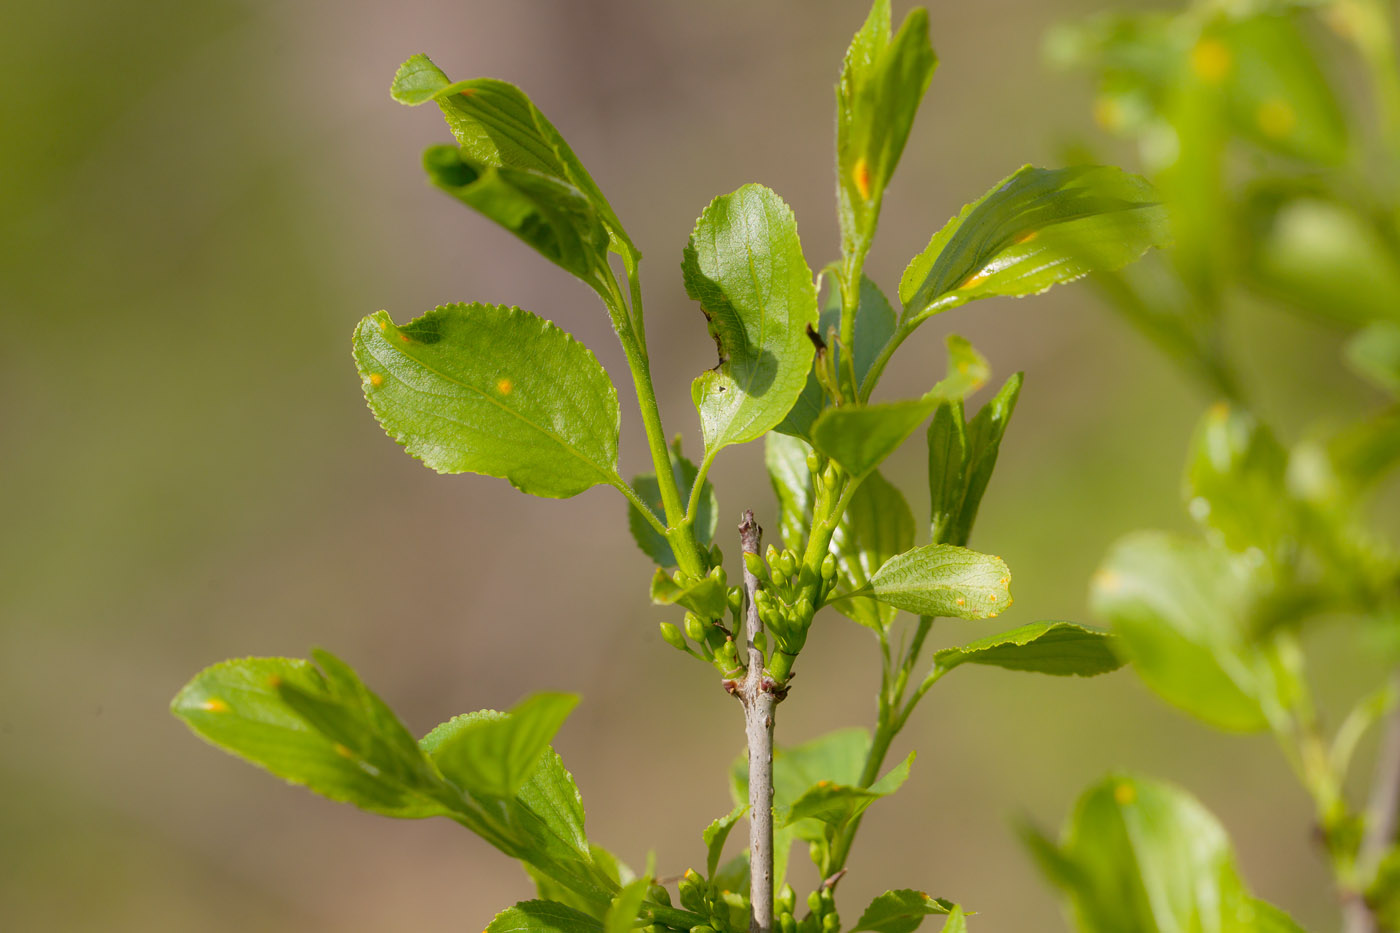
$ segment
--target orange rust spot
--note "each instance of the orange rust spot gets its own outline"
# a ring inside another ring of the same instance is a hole
[[[371,373],[369,376],[369,381],[371,385],[377,387],[383,385],[384,379],[382,375],[378,373]]]
[[[388,325],[389,324],[385,321],[382,320],[378,322],[378,327],[381,332],[387,331]]]
[[[870,175],[868,161],[863,155],[856,162],[853,169],[853,179],[857,188],[863,199],[870,200]]]
[[[278,675],[270,675],[267,681],[270,687],[275,689],[281,686],[284,680]]]
[[[1232,57],[1229,48],[1218,39],[1206,38],[1199,41],[1190,53],[1190,62],[1193,72],[1200,78],[1208,83],[1217,84],[1226,78],[1232,66]]]
[[[831,782],[826,780],[819,780],[816,786],[824,788],[831,786]]]
[[[988,275],[984,270],[980,270],[971,275],[958,286],[958,290],[974,287],[987,279]]]
[[[1023,244],[1032,241],[1037,238],[1038,233],[1035,229],[1022,234],[1015,239],[1015,244]]]
[[[410,342],[410,338],[407,334],[399,333],[399,339],[403,342]]]
[[[988,600],[993,602],[997,601],[997,594],[988,594]]]
[[[966,601],[965,598],[958,597],[956,601],[957,605],[965,605]]]
[[[1117,803],[1121,805],[1128,805],[1133,803],[1136,798],[1136,790],[1131,784],[1124,782],[1115,786],[1114,793],[1114,798]]]
[[[203,710],[213,713],[225,713],[230,711],[229,703],[219,698],[210,698],[200,705]]]
[[[513,390],[513,384],[511,380],[507,378],[501,378],[496,384],[497,391],[502,395],[509,395]]]
[[[336,753],[342,757],[347,758],[354,758],[354,753],[346,746],[337,742],[335,746]]]
[[[459,92],[460,96],[469,98],[475,95],[475,88],[466,88]]]

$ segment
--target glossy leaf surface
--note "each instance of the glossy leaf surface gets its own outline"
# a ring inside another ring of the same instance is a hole
[[[890,0],[876,0],[866,21],[849,46],[837,90],[837,145],[838,193],[843,240],[846,252],[863,252],[873,237],[882,195],[899,160],[917,110],[938,61],[928,41],[928,15],[921,7],[911,11],[892,40]]]
[[[874,801],[894,793],[907,780],[915,755],[912,751],[908,757],[893,768],[868,788],[822,780],[807,789],[776,817],[785,826],[792,826],[804,820],[815,820],[840,830],[865,811]],[[800,831],[799,836],[806,838]]]
[[[707,454],[728,445],[752,440],[781,423],[803,390],[815,350],[806,333],[817,321],[817,304],[812,275],[804,258],[792,210],[774,192],[760,185],[748,185],[714,200],[701,215],[685,249],[682,269],[687,293],[700,304],[719,352],[719,364],[695,379],[691,393],[701,419]]]
[[[1286,487],[1287,454],[1270,432],[1249,412],[1220,403],[1212,408],[1202,417],[1191,444],[1183,487],[1191,515],[1211,532],[1212,537],[1231,550],[1242,551],[1254,547],[1277,560],[1298,543],[1297,513]]]
[[[300,784],[321,795],[391,817],[417,818],[448,813],[439,795],[445,790],[407,732],[377,698],[360,693],[364,686],[356,680],[351,695],[307,661],[282,658],[252,658],[222,662],[202,671],[173,700],[171,710],[202,738],[294,784]],[[316,724],[307,720],[296,706],[311,707],[310,700],[325,707]],[[321,728],[320,723],[330,721],[332,729]]]
[[[466,159],[483,166],[504,166],[538,173],[576,188],[589,201],[614,238],[630,247],[630,241],[608,202],[558,131],[523,91],[507,82],[486,78],[452,82],[426,55],[413,55],[398,69],[390,92],[396,101],[413,106],[432,101],[438,104]]]
[[[938,668],[950,670],[964,663],[981,664],[1015,670],[1066,676],[1092,676],[1113,671],[1124,663],[1113,651],[1114,638],[1109,633],[1067,622],[1038,622],[969,643],[964,646],[937,651],[933,661]]]
[[[952,617],[972,620],[994,617],[1011,605],[1010,570],[999,558],[958,547],[938,544],[914,548],[887,561],[871,578],[869,593],[883,603],[920,615]]]
[[[1035,294],[1093,271],[1117,269],[1135,260],[1150,247],[1165,245],[1169,239],[1167,216],[1150,185],[1139,177],[1109,167],[1087,166],[1050,170],[1025,166],[968,207],[935,234],[926,249],[912,260],[902,277],[899,292],[906,322],[910,323],[975,299],[997,295],[1020,296]]]
[[[603,933],[604,926],[599,920],[565,904],[546,900],[532,900],[519,903],[497,914],[483,933]]]
[[[969,540],[980,504],[996,464],[1001,443],[1018,399],[1023,377],[1018,373],[1008,379],[996,396],[980,409],[970,422],[965,424],[962,404],[956,400],[942,403],[935,413],[927,432],[932,536],[933,542],[965,546]]]
[[[424,463],[441,473],[473,472],[506,478],[523,492],[560,499],[615,480],[620,416],[615,388],[591,352],[557,326],[520,309],[496,305],[456,304],[440,307],[400,328],[382,310],[364,319],[355,332],[354,351],[368,405],[388,434]]]
[[[954,906],[951,902],[941,898],[934,898],[923,892],[909,889],[899,889],[885,892],[875,898],[865,910],[850,933],[913,933],[929,915],[950,913]]]
[[[445,776],[456,785],[474,794],[505,798],[514,798],[536,770],[556,732],[579,701],[573,694],[541,693],[527,698],[505,715],[485,717],[458,717],[430,734],[434,761]]]
[[[695,612],[703,619],[718,619],[724,617],[726,610],[726,589],[715,576],[706,576],[689,582],[683,586],[677,584],[672,576],[659,567],[653,575],[650,593],[652,602],[659,605],[679,605]]]

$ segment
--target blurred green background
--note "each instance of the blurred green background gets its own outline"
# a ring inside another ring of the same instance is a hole
[[[651,566],[627,536],[623,502],[605,487],[564,502],[527,499],[496,479],[437,476],[403,455],[366,413],[348,348],[354,322],[381,307],[401,321],[451,299],[514,303],[556,320],[589,345],[615,377],[625,369],[605,316],[584,287],[423,182],[418,153],[447,135],[436,116],[392,104],[387,86],[400,60],[425,50],[453,77],[498,76],[523,85],[573,144],[643,249],[653,362],[667,428],[699,444],[688,381],[714,360],[702,317],[680,287],[679,254],[697,214],[714,195],[761,180],[792,202],[814,268],[837,254],[832,175],[833,81],[864,1],[544,0],[374,3],[76,1],[7,8],[0,37],[0,301],[9,338],[0,343],[0,484],[0,928],[8,930],[475,930],[531,888],[516,865],[450,823],[391,823],[290,789],[196,741],[165,707],[198,668],[225,657],[330,648],[352,662],[420,734],[449,716],[549,688],[579,691],[585,700],[556,743],[588,803],[590,835],[638,866],[653,847],[663,876],[703,860],[698,830],[729,807],[724,771],[741,746],[741,713],[706,670],[663,645],[644,591]],[[969,905],[980,933],[1062,929],[1058,905],[1014,840],[1008,818],[1022,814],[1057,828],[1081,789],[1109,768],[1135,768],[1184,783],[1225,821],[1254,890],[1316,929],[1335,925],[1328,878],[1310,842],[1309,805],[1267,737],[1224,737],[1164,707],[1129,672],[1078,682],[970,668],[939,685],[900,741],[921,751],[909,785],[871,812],[843,892],[848,911],[886,886],[918,887]],[[1132,528],[1188,526],[1177,492],[1184,446],[1204,399],[1080,284],[1029,301],[982,301],[927,324],[892,366],[885,397],[922,391],[942,367],[941,336],[953,329],[975,341],[1001,376],[1024,369],[1027,383],[972,545],[1004,556],[1015,573],[1016,604],[1000,627],[1046,618],[1086,619],[1086,582],[1111,540]],[[1023,162],[1056,163],[1061,146],[1091,131],[1088,82],[1048,75],[1038,50],[1047,27],[1107,6],[1110,0],[981,0],[930,5],[940,66],[888,198],[869,273],[891,293],[904,264],[949,215]],[[1232,325],[1261,411],[1286,433],[1374,400],[1338,363],[1338,335],[1298,319],[1247,307]],[[777,734],[787,744],[871,719],[878,666],[870,634],[830,613],[815,628]],[[745,506],[775,522],[758,444],[722,456],[714,472],[727,528]],[[1357,670],[1354,635],[1335,625],[1310,634],[1332,717],[1379,669]],[[911,443],[886,472],[903,486],[922,489],[923,450]],[[624,466],[649,468],[638,425],[623,421]],[[956,621],[934,630],[940,646],[995,629]]]

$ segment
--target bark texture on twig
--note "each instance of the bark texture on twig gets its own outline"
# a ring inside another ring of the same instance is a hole
[[[1400,703],[1392,707],[1385,721],[1366,813],[1366,832],[1358,856],[1358,874],[1363,880],[1372,878],[1387,850],[1395,842],[1400,825]],[[1345,933],[1376,933],[1380,928],[1373,911],[1361,892],[1348,892],[1343,908]],[[1400,672],[1392,676],[1392,690],[1400,692]]]
[[[745,620],[746,672],[735,692],[744,706],[749,768],[749,826],[750,832],[751,910],[750,933],[772,933],[774,922],[773,890],[774,878],[773,817],[772,813],[773,783],[772,775],[774,714],[778,698],[771,680],[764,677],[763,655],[755,645],[755,637],[762,629],[755,598],[759,581],[744,562],[744,582],[747,604]],[[747,510],[739,527],[742,550],[747,554],[758,555],[762,531],[755,520],[752,510]]]

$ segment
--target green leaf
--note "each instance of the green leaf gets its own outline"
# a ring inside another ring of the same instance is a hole
[[[368,404],[387,433],[427,465],[441,473],[473,472],[505,478],[522,491],[539,496],[564,499],[601,483],[615,484],[620,414],[615,389],[592,352],[555,325],[520,309],[495,305],[455,304],[442,306],[399,328],[383,310],[364,319],[355,332],[354,353]]]
[[[961,404],[947,404],[937,411],[928,431],[931,519],[933,542],[965,546],[969,540],[979,507],[998,458],[1000,445],[1015,407],[1022,384],[1022,376],[1018,373],[1008,379],[996,396],[986,404],[968,424],[962,425],[963,412]]]
[[[644,900],[651,882],[651,877],[640,877],[625,885],[614,899],[604,918],[604,933],[629,933],[634,928]]]
[[[959,905],[953,905],[943,926],[942,933],[967,933],[967,929],[964,911]]]
[[[1377,322],[1356,334],[1346,345],[1347,359],[1353,369],[1393,395],[1400,395],[1400,324],[1388,322]]]
[[[1287,454],[1270,432],[1250,412],[1221,403],[1212,407],[1201,419],[1190,448],[1183,490],[1191,515],[1211,532],[1212,538],[1238,552],[1252,547],[1279,561],[1296,547],[1299,532],[1296,505],[1291,499],[1286,484]]]
[[[873,237],[883,194],[903,150],[918,107],[938,61],[929,43],[927,13],[919,7],[910,12],[891,42],[889,0],[876,0],[862,29],[856,34],[848,51],[837,91],[837,153],[839,213],[843,238],[843,252],[863,255]]]
[[[1251,236],[1241,238],[1249,249],[1246,271],[1253,285],[1264,293],[1325,320],[1339,321],[1353,327],[1364,327],[1375,321],[1400,322],[1400,255],[1377,224],[1351,206],[1305,192],[1290,197],[1260,196],[1252,203]]]
[[[474,161],[455,146],[437,145],[426,149],[422,162],[432,184],[507,229],[551,261],[600,290],[606,290],[610,275],[607,264],[609,237],[603,222],[586,196],[571,184],[533,170],[489,165]]]
[[[1229,115],[1237,133],[1259,145],[1293,157],[1334,165],[1346,157],[1348,146],[1346,120],[1340,104],[1319,61],[1319,57],[1292,16],[1256,15],[1226,21],[1202,41],[1222,43],[1229,57],[1227,85]]]
[[[962,399],[980,389],[990,377],[991,371],[988,361],[964,338],[955,334],[949,334],[945,339],[948,355],[948,375],[935,386],[932,393],[943,399]]]
[[[597,186],[557,130],[522,90],[501,80],[482,78],[453,83],[424,55],[414,55],[399,68],[390,91],[395,100],[408,105],[437,101],[465,159],[485,167],[502,166],[534,172],[576,188],[591,204],[615,241],[635,252],[622,225]]]
[[[532,900],[522,902],[497,914],[483,933],[603,933],[604,926],[599,920],[565,904],[544,900]]]
[[[713,821],[701,834],[707,849],[707,880],[713,880],[719,865],[725,843],[732,830],[738,821],[748,810],[747,805],[737,805],[728,814]]]
[[[753,440],[783,421],[804,387],[815,349],[805,332],[817,322],[817,304],[812,275],[803,256],[792,211],[782,199],[764,186],[751,184],[714,200],[701,215],[685,250],[682,267],[687,293],[700,304],[719,352],[719,364],[695,379],[691,395],[700,414],[707,456],[727,445]]]
[[[858,386],[863,383],[873,363],[895,332],[897,325],[897,316],[878,286],[867,277],[863,276],[854,321],[852,364]],[[809,371],[803,391],[785,418],[773,430],[808,439],[813,421],[829,406],[829,401],[813,370]],[[830,288],[816,330],[827,346],[835,370],[840,373],[844,364],[840,345],[832,341],[832,328],[839,335],[841,304],[840,290],[834,283]]]
[[[1123,664],[1113,650],[1114,638],[1108,633],[1067,622],[1038,622],[972,642],[964,646],[939,650],[934,657],[934,665],[946,671],[965,663],[983,664],[1014,670],[1059,675],[1092,676],[1113,671]]]
[[[878,569],[891,558],[913,547],[915,532],[913,515],[902,493],[877,471],[872,473],[857,490],[833,533],[832,542],[842,577],[855,590],[864,588]],[[857,596],[838,602],[835,608],[856,622],[877,631],[887,628],[898,611],[867,596]]]
[[[871,578],[869,592],[879,601],[919,615],[954,617],[971,620],[994,617],[1011,605],[1010,572],[1002,559],[955,546],[938,544],[918,547],[889,559]]]
[[[1114,775],[1087,791],[1078,804],[1059,846],[1047,841],[1044,847],[1064,866],[1050,876],[1072,900],[1079,929],[1087,933],[1116,933],[1127,929],[1137,933],[1175,933],[1186,930],[1212,930],[1221,933],[1302,933],[1283,912],[1250,896],[1240,876],[1225,830],[1195,799],[1171,785],[1125,775]]]
[[[902,277],[899,291],[906,326],[975,299],[996,295],[1019,296],[1034,294],[1094,271],[1117,269],[1133,261],[1151,247],[1165,245],[1169,239],[1167,216],[1148,182],[1111,167],[1087,166],[1048,170],[1025,166],[966,208],[934,235],[926,249],[912,260]]]
[[[661,567],[675,567],[678,563],[667,540],[629,501],[628,510],[628,526],[634,539],[643,552]],[[718,501],[712,485],[706,479],[700,498],[693,527],[696,540],[703,546],[711,545],[718,520]],[[655,517],[665,526],[666,522],[658,482],[654,473],[646,473],[633,478],[632,486],[642,500],[647,503]],[[699,474],[696,466],[677,453],[672,459],[672,468],[678,487],[685,502]]]
[[[190,681],[172,701],[171,711],[203,739],[289,782],[303,786],[323,796],[384,815],[412,819],[449,813],[442,796],[445,789],[421,755],[414,761],[402,738],[412,739],[382,703],[354,679],[355,687],[347,695],[343,673],[337,669],[334,683],[307,661],[283,658],[250,658],[223,662],[207,668]],[[320,721],[334,721],[334,737],[306,719],[288,699],[306,708],[308,697],[321,701],[327,708]]]
[[[716,576],[705,576],[689,582],[683,586],[677,584],[674,577],[659,567],[654,573],[650,593],[651,601],[658,605],[679,605],[695,612],[703,619],[713,620],[723,618],[727,611],[726,588]]]
[[[778,502],[779,512],[780,536],[785,547],[801,554],[807,531],[810,525],[813,499],[813,481],[807,462],[811,449],[803,440],[778,433],[770,433],[765,438],[765,465]]]
[[[907,889],[889,890],[876,897],[864,911],[850,933],[860,933],[867,931],[874,933],[913,933],[928,915],[949,914],[956,906],[943,898],[933,898],[924,892]]]
[[[835,461],[853,477],[859,479],[868,475],[903,443],[928,417],[942,400],[934,395],[924,398],[869,405],[832,408],[822,413],[813,424],[811,434],[812,445],[819,451]]]
[[[822,780],[808,788],[788,807],[778,811],[778,822],[783,826],[793,826],[804,820],[815,820],[840,830],[864,812],[874,801],[894,793],[907,780],[915,755],[911,752],[909,756],[868,788]],[[799,830],[799,838],[808,836]]]
[[[534,774],[554,735],[578,702],[576,694],[538,693],[525,699],[504,716],[460,717],[448,724],[448,731],[431,736],[432,757],[444,776],[462,789],[478,795],[512,799]]]
[[[1256,594],[1257,576],[1248,559],[1218,548],[1160,533],[1137,533],[1117,542],[1094,577],[1090,602],[1095,612],[1109,621],[1121,648],[1142,678],[1163,698],[1218,728],[1241,731],[1263,730],[1269,724],[1262,702],[1271,690],[1263,664],[1246,640]]]

